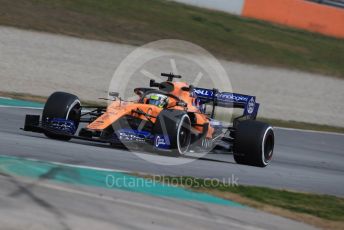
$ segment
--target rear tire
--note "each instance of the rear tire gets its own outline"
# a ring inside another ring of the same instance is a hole
[[[44,107],[42,117],[42,124],[46,123],[50,119],[55,118],[59,118],[73,121],[77,130],[80,121],[81,111],[81,104],[79,98],[75,95],[63,92],[54,92],[48,99]],[[71,137],[60,135],[47,131],[44,134],[49,138],[61,140],[70,140]],[[74,135],[74,133],[71,134]]]
[[[274,146],[274,134],[273,130],[271,126],[265,123],[257,121],[251,120],[246,120],[241,122],[240,122],[236,128],[235,138],[233,148],[234,159],[238,164],[249,165],[259,167],[265,167],[269,164],[272,159]]]

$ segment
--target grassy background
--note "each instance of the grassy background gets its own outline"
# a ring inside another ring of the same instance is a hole
[[[170,38],[187,40],[202,46],[218,57],[242,62],[273,66],[292,68],[325,74],[344,78],[344,40],[337,39],[298,30],[288,28],[250,19],[245,19],[224,13],[184,5],[169,1],[157,0],[103,0],[99,1],[91,0],[0,0],[0,25],[5,25],[69,35],[85,38],[139,45],[159,39]]]
[[[252,200],[297,212],[310,214],[324,219],[340,221],[344,221],[344,199],[335,196],[312,194],[280,190],[262,187],[248,186],[233,186],[219,182],[212,185],[209,182],[202,179],[190,177],[163,177],[162,183],[173,183],[179,185],[186,186],[196,190],[216,190],[222,192],[228,192],[241,195]]]
[[[344,229],[344,198],[337,197],[328,195],[324,195],[304,193],[282,190],[261,187],[249,186],[233,186],[219,182],[220,183],[211,183],[202,179],[190,177],[161,177],[147,176],[142,176],[144,177],[153,179],[167,184],[186,187],[195,191],[204,192],[220,197],[231,200],[278,215],[311,224],[324,229]]]
[[[304,122],[292,121],[285,121],[283,120],[266,118],[258,117],[257,120],[268,123],[269,124],[273,126],[280,127],[291,128],[307,130],[313,130],[318,131],[331,132],[344,133],[344,127],[338,127],[326,125],[316,124]]]

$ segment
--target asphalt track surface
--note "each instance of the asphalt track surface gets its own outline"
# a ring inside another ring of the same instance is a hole
[[[0,176],[0,223],[1,229],[32,229],[39,230],[54,229],[58,230],[105,229],[148,229],[152,230],[159,229],[187,229],[194,230],[204,229],[225,230],[229,229],[248,230],[279,230],[295,229],[302,230],[310,230],[315,228],[310,226],[249,208],[245,207],[233,207],[210,204],[142,195],[144,194],[115,190],[109,190],[52,183],[45,181],[31,181],[5,176]]]
[[[209,154],[202,159],[195,160],[190,163],[172,166],[154,164],[145,160],[141,156],[146,156],[146,153],[134,154],[125,150],[111,148],[105,144],[94,143],[78,140],[73,140],[69,142],[50,140],[40,134],[30,133],[22,131],[25,114],[41,114],[41,110],[36,109],[0,107],[0,155],[6,155],[37,159],[41,160],[96,167],[161,175],[170,175],[191,176],[205,178],[216,178],[226,181],[236,180],[239,184],[262,186],[315,193],[344,196],[344,135],[283,129],[275,129],[276,137],[275,155],[272,164],[265,168],[259,168],[235,164],[231,154]],[[182,159],[151,155],[152,158],[158,158],[163,161],[178,161]]]

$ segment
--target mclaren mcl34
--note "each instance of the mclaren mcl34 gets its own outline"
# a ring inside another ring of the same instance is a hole
[[[135,88],[134,93],[139,97],[134,101],[124,101],[117,92],[109,92],[108,106],[91,107],[82,105],[78,97],[72,94],[63,92],[55,92],[48,98],[43,110],[42,116],[32,115],[26,115],[24,130],[43,133],[49,138],[68,141],[72,138],[108,143],[114,146],[138,146],[143,149],[165,155],[178,157],[190,152],[200,152],[209,151],[221,145],[221,151],[233,154],[235,161],[240,164],[262,167],[268,166],[272,158],[274,146],[274,131],[270,125],[256,120],[259,106],[254,96],[225,92],[220,92],[216,89],[199,88],[180,81],[175,81],[180,75],[161,73],[162,76],[167,77],[166,81],[159,83],[151,79],[149,88]],[[225,118],[221,120],[216,119],[215,112],[217,107],[230,108],[239,108],[244,111],[240,116],[230,119],[230,112],[221,115]],[[84,122],[87,125],[79,125]]]

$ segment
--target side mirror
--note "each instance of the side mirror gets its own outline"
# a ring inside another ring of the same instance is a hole
[[[119,93],[117,92],[109,92],[109,96],[116,98],[119,97]]]
[[[194,91],[194,87],[195,86],[191,85],[188,87],[186,86],[181,88],[183,91],[192,92]]]
[[[160,87],[160,83],[156,83],[155,80],[151,79],[150,82],[150,87]]]
[[[154,83],[155,85],[155,80],[151,79],[150,82],[149,86],[152,87],[153,87]]]

